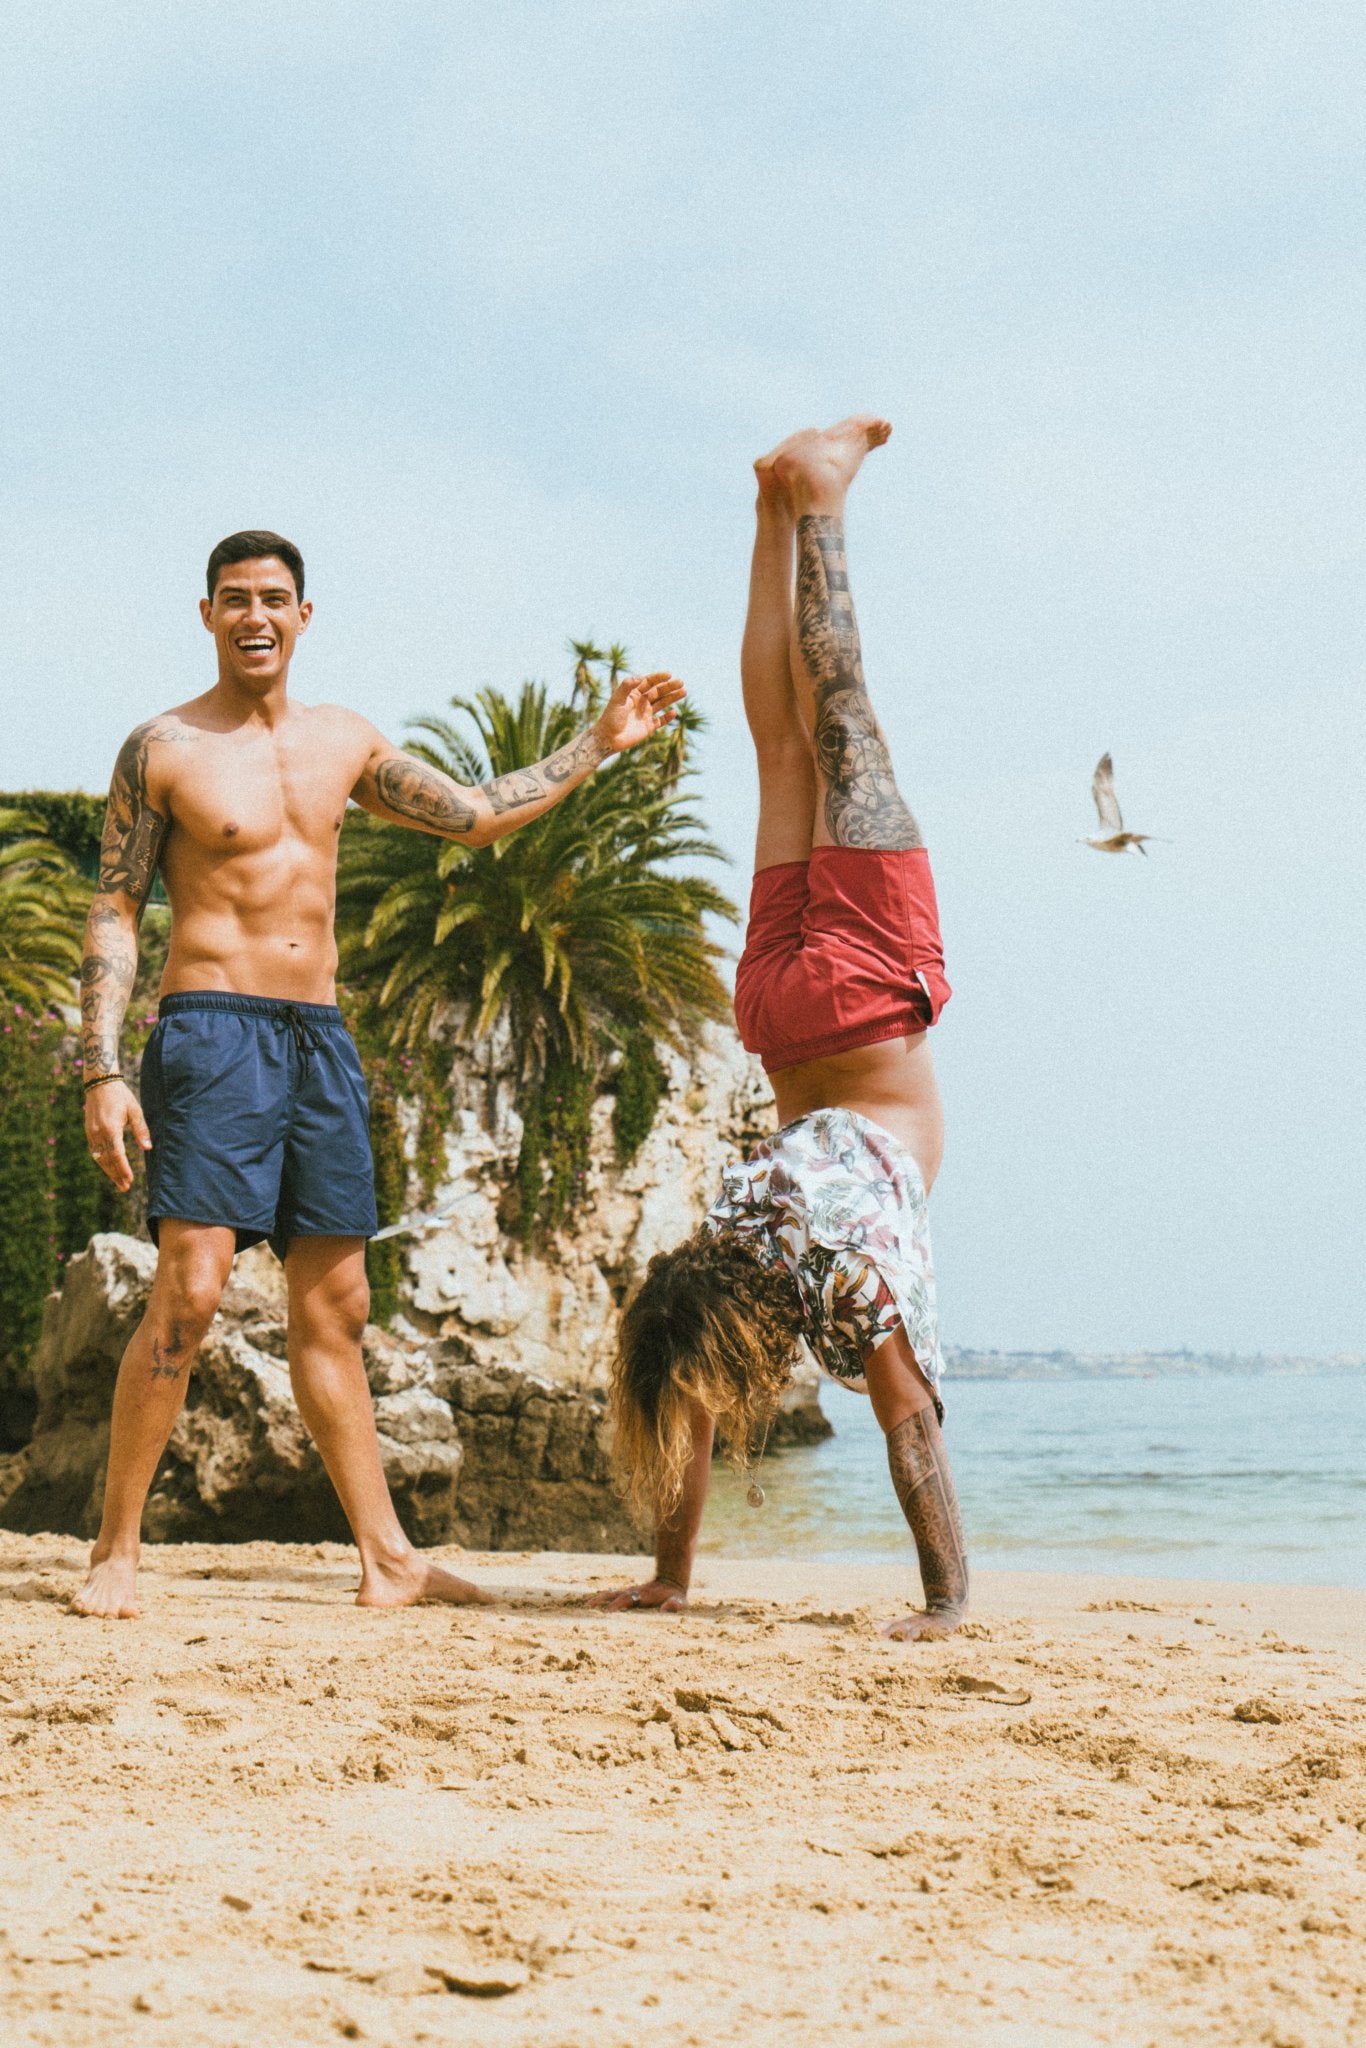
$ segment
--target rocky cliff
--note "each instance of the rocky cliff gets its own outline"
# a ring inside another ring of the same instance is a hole
[[[619,1310],[652,1254],[690,1232],[713,1194],[723,1160],[772,1121],[766,1084],[730,1032],[709,1026],[690,1061],[666,1055],[670,1084],[652,1132],[629,1167],[615,1162],[608,1097],[597,1103],[589,1180],[573,1224],[540,1254],[525,1253],[504,1232],[500,1217],[522,1137],[495,1046],[480,1059],[463,1051],[454,1056],[454,1112],[431,1219],[404,1236],[405,1283],[393,1331],[369,1330],[364,1348],[387,1475],[406,1527],[418,1542],[456,1541],[482,1548],[636,1549],[643,1541],[611,1486],[606,1447],[606,1385]],[[291,1398],[286,1357],[282,1272],[267,1250],[239,1257],[222,1309],[197,1359],[185,1407],[150,1497],[143,1530],[150,1540],[317,1539],[346,1535],[339,1507]],[[113,1381],[120,1355],[143,1310],[156,1266],[151,1245],[109,1233],[71,1262],[62,1293],[50,1296],[32,1370],[39,1411],[31,1443],[0,1463],[0,1524],[90,1534],[99,1518]],[[772,1441],[802,1440],[827,1433],[810,1368],[792,1389]]]
[[[501,1046],[491,1046],[481,1059],[463,1049],[455,1056],[452,1078],[454,1112],[446,1144],[447,1166],[431,1206],[440,1218],[406,1238],[403,1327],[459,1345],[471,1362],[484,1366],[510,1362],[561,1383],[600,1387],[606,1382],[620,1304],[642,1276],[649,1257],[690,1233],[716,1191],[723,1161],[772,1126],[771,1098],[759,1064],[743,1052],[733,1031],[707,1025],[689,1059],[664,1052],[669,1084],[650,1134],[629,1167],[616,1163],[610,1126],[612,1098],[603,1094],[595,1104],[590,1166],[583,1198],[570,1226],[541,1254],[523,1253],[500,1228],[500,1207],[514,1175],[522,1136]]]

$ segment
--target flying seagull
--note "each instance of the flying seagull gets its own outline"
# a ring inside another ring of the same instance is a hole
[[[1092,792],[1099,818],[1100,831],[1084,842],[1097,850],[1120,854],[1131,847],[1141,854],[1145,853],[1144,841],[1152,835],[1126,830],[1114,789],[1112,760],[1108,750],[1101,758],[1093,775]]]

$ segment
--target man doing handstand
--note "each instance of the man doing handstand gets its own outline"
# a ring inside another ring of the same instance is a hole
[[[803,1336],[827,1375],[868,1395],[886,1437],[892,1482],[917,1546],[926,1606],[883,1630],[906,1640],[948,1634],[964,1614],[969,1583],[957,1503],[940,1427],[940,1357],[926,1199],[942,1156],[943,1118],[926,1032],[948,996],[933,885],[920,831],[900,792],[865,682],[845,557],[844,497],[867,452],[888,439],[887,422],[860,415],[826,431],[797,434],[755,465],[759,489],[749,608],[741,654],[744,701],[759,767],[760,809],[749,926],[736,980],[735,1013],[745,1047],[760,1054],[772,1081],[781,1129],[723,1172],[721,1193],[692,1239],[654,1259],[623,1320],[612,1390],[617,1458],[634,1501],[656,1522],[656,1573],[651,1582],[600,1597],[600,1605],[678,1610],[686,1601],[716,1432],[741,1462],[767,1429]]]
[[[116,1382],[103,1512],[87,1582],[72,1604],[83,1615],[133,1616],[142,1507],[183,1401],[194,1355],[216,1312],[236,1252],[266,1238],[283,1261],[288,1293],[288,1356],[295,1397],[338,1494],[361,1555],[361,1606],[485,1599],[474,1585],[419,1556],[402,1531],[386,1485],[360,1348],[368,1309],[364,1241],[376,1228],[365,1085],[355,1049],[334,1003],[336,851],[348,798],[382,820],[479,847],[546,812],[613,753],[643,741],[673,714],[683,687],[664,673],[621,681],[596,723],[545,761],[470,789],[397,749],[360,715],[335,706],[303,707],[286,693],[291,658],[310,617],[299,550],[275,533],[236,533],[212,551],[202,617],[216,644],[218,679],[205,693],[139,726],[124,744],[114,772],[82,968],[83,1061],[89,1150],[118,1189],[132,1186],[125,1131],[147,1152],[148,1225],[160,1255],[148,1309],[123,1357]],[[159,869],[173,920],[156,1027],[143,1056],[140,1104],[119,1073],[120,1031],[136,968],[139,920]]]

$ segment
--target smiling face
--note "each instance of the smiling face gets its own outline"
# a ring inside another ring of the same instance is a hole
[[[238,684],[254,696],[262,696],[284,681],[297,639],[307,627],[312,611],[311,603],[299,600],[292,573],[279,557],[267,556],[225,565],[219,575],[212,599],[200,600],[203,623],[214,636],[218,652],[220,679]]]

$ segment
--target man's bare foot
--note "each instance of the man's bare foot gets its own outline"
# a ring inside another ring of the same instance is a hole
[[[771,459],[776,478],[784,488],[798,516],[811,511],[838,511],[849,486],[868,452],[888,440],[892,430],[891,422],[874,415],[854,415],[826,429],[802,431],[778,446]]]
[[[943,1639],[955,1631],[963,1619],[963,1614],[952,1609],[934,1613],[918,1611],[884,1625],[878,1632],[882,1637],[897,1641],[927,1641]]]
[[[457,1604],[492,1604],[493,1596],[473,1583],[422,1557],[420,1553],[410,1552],[405,1559],[389,1559],[363,1567],[362,1582],[356,1597],[356,1605],[374,1608],[399,1608],[429,1601]]]
[[[762,509],[783,515],[789,520],[794,516],[790,496],[776,466],[779,459],[800,444],[819,434],[819,429],[806,429],[787,437],[766,454],[757,459],[753,465],[759,492],[759,504]]]
[[[71,1599],[68,1611],[79,1615],[112,1618],[138,1618],[140,1613],[136,1598],[137,1557],[117,1555],[96,1562],[93,1558],[86,1583]]]

